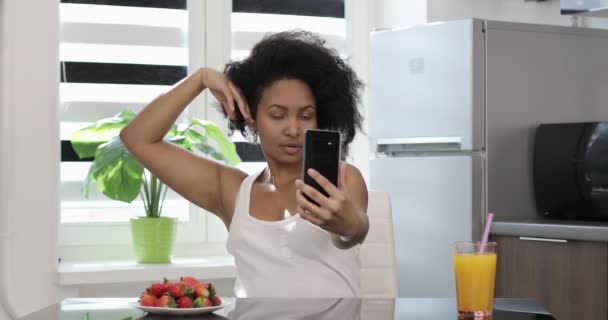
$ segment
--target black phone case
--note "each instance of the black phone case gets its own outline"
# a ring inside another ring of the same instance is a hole
[[[341,156],[341,137],[339,131],[309,129],[305,133],[304,153],[303,164],[303,181],[317,190],[326,196],[330,196],[318,183],[307,174],[308,168],[313,168],[326,178],[336,186],[338,185],[339,168],[339,164]],[[308,200],[318,205],[316,202],[305,195]]]

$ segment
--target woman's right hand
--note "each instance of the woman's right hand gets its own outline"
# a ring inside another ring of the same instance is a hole
[[[225,74],[215,70],[207,68],[202,68],[202,80],[204,88],[208,88],[213,95],[222,105],[231,120],[236,119],[235,102],[236,101],[238,107],[246,122],[252,125],[254,122],[250,114],[249,107],[239,88],[228,79]]]

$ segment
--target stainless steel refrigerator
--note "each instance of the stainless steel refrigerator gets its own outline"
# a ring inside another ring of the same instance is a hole
[[[608,31],[500,22],[471,19],[372,32],[370,39],[370,66],[368,118],[372,149],[370,164],[370,189],[391,192],[400,297],[455,297],[451,244],[456,241],[479,240],[486,211],[497,211],[497,218],[532,218],[536,216],[531,181],[531,149],[534,129],[539,123],[589,121],[607,118],[608,84]]]
[[[370,163],[370,189],[391,192],[400,297],[446,297],[455,295],[450,248],[452,241],[465,241],[477,238],[484,205],[483,193],[484,169],[484,118],[482,85],[483,65],[473,62],[484,58],[481,43],[481,21],[468,20],[385,31],[372,32],[370,43],[370,108],[369,129],[375,151]]]

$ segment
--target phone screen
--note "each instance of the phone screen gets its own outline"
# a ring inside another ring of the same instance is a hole
[[[313,168],[335,185],[338,186],[338,176],[341,148],[340,133],[337,131],[323,130],[307,130],[305,134],[303,175],[303,179],[305,183],[310,185],[328,197],[330,195],[307,174],[308,168]]]

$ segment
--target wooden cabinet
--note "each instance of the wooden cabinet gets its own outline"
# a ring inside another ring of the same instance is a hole
[[[564,240],[548,241],[553,239],[543,239],[506,236],[493,236],[493,240],[498,243],[498,254],[496,284],[496,297],[523,298],[533,298],[548,309],[557,320],[595,319],[604,320],[608,319],[608,243]]]

